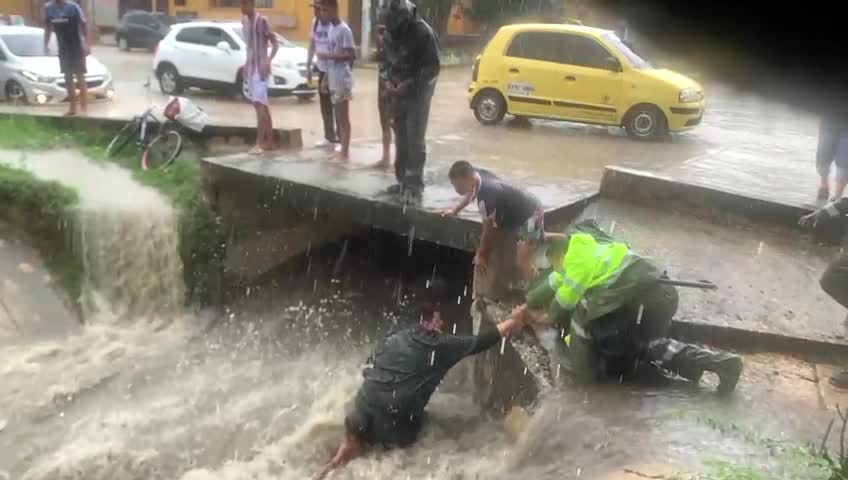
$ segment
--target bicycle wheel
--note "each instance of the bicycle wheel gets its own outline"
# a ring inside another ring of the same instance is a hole
[[[116,134],[107,147],[106,153],[107,157],[113,157],[125,147],[138,133],[141,126],[141,121],[137,118],[128,123]]]
[[[164,168],[171,164],[181,151],[182,145],[182,136],[175,130],[168,130],[156,136],[147,146],[142,154],[141,165],[143,170],[158,169]]]

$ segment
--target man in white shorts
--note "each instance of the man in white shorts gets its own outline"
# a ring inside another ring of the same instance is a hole
[[[242,20],[244,37],[247,48],[247,61],[243,69],[244,75],[248,83],[249,97],[255,108],[257,117],[257,131],[256,144],[248,153],[255,154],[260,154],[273,149],[274,145],[273,134],[273,125],[268,102],[268,78],[271,72],[271,61],[278,51],[278,43],[275,36],[268,23],[267,18],[256,11],[255,6],[255,0],[241,0],[241,9],[244,16]],[[268,52],[269,43],[271,47],[270,56]]]
[[[328,61],[327,82],[335,112],[341,143],[339,158],[343,160],[349,159],[349,152],[351,137],[351,126],[349,110],[349,103],[352,99],[353,77],[352,66],[356,56],[355,51],[355,45],[352,31],[348,25],[339,18],[338,0],[322,0],[322,7],[325,18],[329,19],[333,26],[329,34],[329,50],[325,53],[319,53],[318,58]]]

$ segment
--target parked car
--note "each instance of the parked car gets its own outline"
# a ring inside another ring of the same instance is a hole
[[[193,87],[238,93],[247,99],[247,85],[242,69],[246,62],[246,48],[241,23],[192,22],[174,25],[169,33],[159,44],[153,63],[153,67],[163,93],[175,96],[188,87]],[[315,87],[307,85],[307,49],[296,46],[277,34],[279,50],[272,62],[268,96],[280,96],[293,95],[302,100],[308,100],[314,97],[317,91]]]
[[[51,38],[46,52],[44,45],[44,30],[40,28],[15,26],[0,26],[0,86],[7,100],[11,102],[41,104],[64,101],[66,97],[65,80],[60,68],[55,37]],[[86,80],[89,95],[102,99],[111,99],[114,95],[113,81],[109,70],[93,56],[89,55],[86,60],[87,68]]]
[[[165,14],[142,11],[129,11],[122,17],[116,29],[115,37],[120,50],[127,51],[133,48],[144,48],[153,51],[157,45],[168,33],[171,26],[177,23],[176,19]]]
[[[631,137],[641,139],[654,139],[666,136],[668,132],[680,132],[694,128],[701,122],[705,105],[703,89],[697,82],[681,74],[668,70],[656,69],[634,52],[612,31],[576,25],[525,24],[502,27],[474,63],[469,91],[470,106],[478,120],[485,125],[497,124],[508,114],[523,117],[563,120],[594,124],[623,126]]]

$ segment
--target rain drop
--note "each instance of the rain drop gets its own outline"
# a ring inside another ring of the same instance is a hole
[[[505,350],[506,341],[506,337],[502,337],[500,352],[501,355],[503,355]]]
[[[431,353],[430,360],[430,365],[432,366],[434,365],[435,355],[435,351],[434,349]]]
[[[313,285],[313,293],[316,293],[317,291],[317,287],[318,281],[319,280],[315,279]]]
[[[577,477],[580,477],[582,470],[580,467],[578,467],[577,472]]]
[[[459,296],[457,298],[457,305],[460,305],[461,303],[461,298],[463,297]]]
[[[758,257],[761,254],[764,248],[764,242],[762,241],[760,241],[758,246],[757,253]]]
[[[640,304],[637,316],[636,323],[637,325],[641,325],[641,321],[644,310],[644,304]]]
[[[468,287],[467,285],[464,287],[463,296],[467,296],[468,292]],[[435,272],[435,269],[434,270]]]
[[[525,375],[526,376],[528,371],[528,367],[527,369],[526,365],[523,371],[523,375]]]
[[[427,280],[425,284],[425,288],[428,289],[430,288],[430,280]]]
[[[410,230],[409,235],[408,252],[408,256],[412,255],[415,237],[415,228],[413,225]]]
[[[610,229],[609,234],[612,235],[615,229],[616,225],[616,224],[615,220],[612,220],[610,227]]]
[[[456,334],[457,325],[458,324],[454,323],[452,329],[452,334]]]
[[[558,379],[560,375],[561,365],[559,364],[557,365],[556,374],[556,378]]]

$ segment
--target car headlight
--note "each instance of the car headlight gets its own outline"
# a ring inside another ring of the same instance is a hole
[[[700,101],[703,97],[702,92],[695,88],[687,88],[680,91],[679,96],[679,103],[691,103]]]
[[[25,70],[21,70],[20,73],[23,77],[33,82],[42,83],[49,83],[53,81],[53,78],[38,75],[30,71]]]

